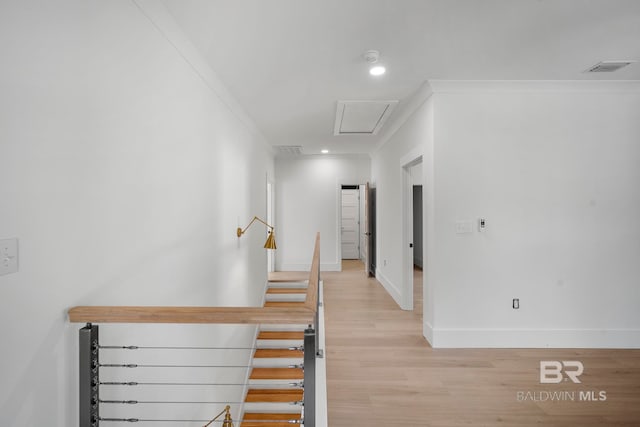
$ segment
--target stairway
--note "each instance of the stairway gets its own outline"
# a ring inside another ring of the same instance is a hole
[[[270,282],[269,286],[266,293],[265,307],[303,307],[305,303],[306,291],[306,282]]]
[[[240,427],[289,427],[301,422],[302,417],[303,383],[304,377],[303,362],[304,358],[303,345],[305,325],[262,325],[258,334],[249,379],[249,388],[245,398],[244,413]],[[303,306],[306,293],[307,282],[270,282],[266,293],[265,307],[283,306],[288,307]]]

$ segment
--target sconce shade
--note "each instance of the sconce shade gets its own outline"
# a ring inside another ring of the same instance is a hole
[[[264,248],[267,249],[277,249],[276,243],[275,240],[275,233],[272,231],[271,231],[265,243]]]

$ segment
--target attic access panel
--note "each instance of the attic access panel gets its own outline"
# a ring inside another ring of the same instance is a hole
[[[337,105],[335,122],[334,127],[334,135],[376,135],[382,127],[398,103],[397,99],[389,101],[338,101]]]
[[[586,73],[609,72],[614,72],[633,63],[637,62],[633,60],[626,60],[624,61],[603,61],[591,67],[585,71]]]

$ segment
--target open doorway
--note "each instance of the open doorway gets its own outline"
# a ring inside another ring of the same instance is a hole
[[[360,188],[360,257],[365,267],[365,274],[369,277],[375,277],[375,189],[368,182],[359,186]]]
[[[341,189],[341,222],[340,226],[341,236],[341,258],[344,260],[356,260],[360,259],[360,198],[358,185],[343,185]]]
[[[341,261],[348,260],[360,261],[364,267],[364,273],[368,276],[375,276],[375,190],[368,182],[363,185],[340,185],[340,200],[339,229]]]
[[[266,222],[269,224],[275,224],[274,211],[273,186],[267,177],[266,198]],[[267,250],[267,272],[270,273],[275,271],[275,255],[273,250]],[[272,232],[270,229],[267,229],[267,234]]]
[[[416,271],[415,265],[418,257],[420,266],[423,264],[422,251],[424,240],[422,231],[422,180],[422,154],[417,152],[408,155],[403,158],[401,163],[402,169],[402,186],[403,213],[402,222],[403,236],[402,279],[401,308],[405,310],[414,310],[414,307],[422,311],[422,272],[421,268]],[[419,201],[414,200],[416,191],[420,194]],[[418,300],[418,305],[414,305],[414,299]]]
[[[413,307],[415,311],[422,313],[423,301],[423,265],[424,261],[423,220],[423,196],[422,173],[422,162],[412,167],[411,171],[413,190],[412,198],[413,218]]]

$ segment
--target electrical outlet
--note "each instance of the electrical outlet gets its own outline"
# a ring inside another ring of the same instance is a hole
[[[520,307],[519,300],[518,298],[514,298],[512,304],[512,308],[515,309],[519,309]]]
[[[3,275],[14,273],[18,271],[18,239],[4,239],[0,241],[0,276]]]

